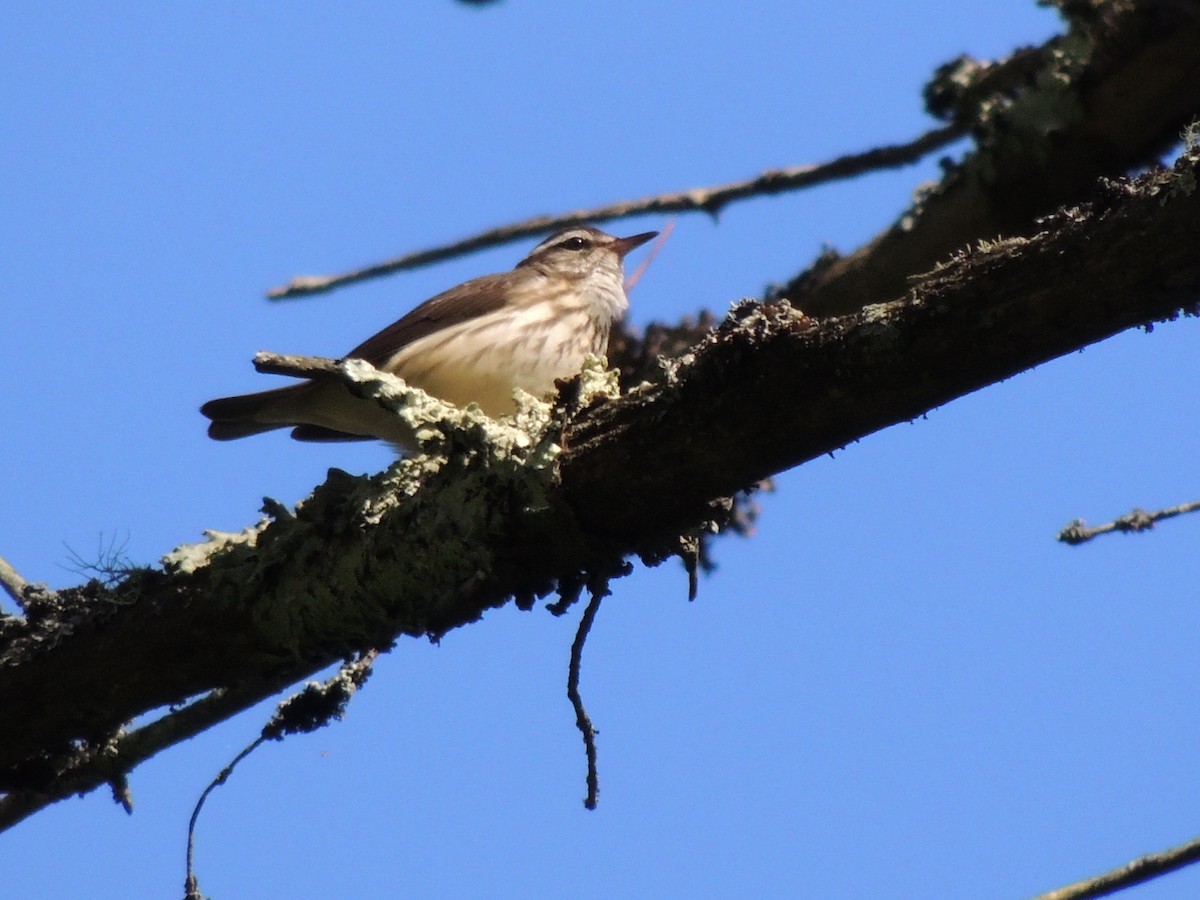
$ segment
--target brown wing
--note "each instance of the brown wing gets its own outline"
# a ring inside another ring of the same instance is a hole
[[[375,366],[382,366],[400,349],[434,332],[496,311],[505,305],[505,284],[512,276],[510,272],[483,276],[467,281],[424,302],[394,323],[371,337],[345,355],[346,357],[363,359]]]
[[[407,345],[436,331],[495,311],[504,305],[506,275],[497,274],[474,279],[427,300],[400,319],[350,351],[345,357],[361,358],[379,367],[384,367],[394,354]],[[320,383],[307,381],[292,386],[251,394],[216,399],[204,404],[200,412],[212,420],[208,430],[210,437],[219,440],[231,440],[283,427],[295,426],[291,436],[303,441],[368,440],[372,438],[349,434],[334,429],[279,417],[281,405],[295,410],[320,392]]]

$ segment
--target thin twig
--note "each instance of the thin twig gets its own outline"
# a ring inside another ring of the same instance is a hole
[[[1108,523],[1093,527],[1088,527],[1083,519],[1076,519],[1060,532],[1056,538],[1061,542],[1076,545],[1084,543],[1099,535],[1116,531],[1129,533],[1133,533],[1151,530],[1156,522],[1183,514],[1200,510],[1200,501],[1193,501],[1153,512],[1137,509]]]
[[[237,755],[210,783],[202,793],[195,806],[189,821],[187,836],[185,900],[203,900],[194,871],[194,839],[197,820],[207,798],[214,789],[227,781],[236,766],[268,739],[260,735]]]
[[[603,222],[640,215],[691,212],[705,212],[714,217],[728,204],[744,199],[793,191],[874,171],[908,165],[960,138],[966,131],[963,125],[952,124],[931,130],[906,143],[873,148],[864,152],[848,154],[823,163],[767,170],[752,179],[619,202],[588,210],[577,210],[558,215],[545,215],[481,232],[455,242],[403,255],[359,269],[332,276],[298,276],[285,285],[270,289],[266,295],[273,300],[287,299],[321,293],[351,284],[414,268],[578,224]]]
[[[571,649],[567,689],[567,693],[576,715],[576,723],[583,737],[587,761],[587,795],[583,803],[588,810],[595,809],[598,801],[598,773],[595,737],[597,733],[586,711],[579,690],[579,686],[582,652],[604,594],[603,588],[592,591],[592,596],[582,616]]]
[[[1123,866],[1102,874],[1037,896],[1034,900],[1083,900],[1107,895],[1177,870],[1200,860],[1200,837],[1165,851],[1140,857]]]
[[[25,610],[24,595],[29,583],[2,557],[0,557],[0,584],[21,610]]]
[[[363,652],[357,660],[344,663],[334,675],[322,683],[310,683],[302,690],[281,703],[258,737],[233,758],[210,783],[201,794],[190,817],[187,834],[185,900],[203,900],[194,871],[194,849],[196,825],[201,811],[209,795],[219,786],[226,782],[237,765],[268,740],[281,740],[288,734],[311,732],[342,716],[351,697],[370,675],[374,663],[380,654],[379,649],[371,649]]]

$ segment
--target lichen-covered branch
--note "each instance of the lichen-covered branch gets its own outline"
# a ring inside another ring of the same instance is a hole
[[[1200,113],[1200,1],[1188,0],[1166,4],[1155,0],[1099,0],[1087,3],[1058,3],[1068,16],[1069,30],[1035,50],[1024,49],[995,64],[963,58],[943,67],[925,92],[932,113],[952,120],[969,122],[977,146],[960,162],[950,166],[938,184],[928,186],[895,224],[863,247],[846,256],[829,255],[776,292],[815,316],[841,315],[894,298],[905,290],[907,277],[930,268],[968,242],[1037,233],[1039,219],[1061,206],[1090,199],[1099,178],[1116,177],[1158,161],[1159,155],[1178,142],[1183,129]]]
[[[1195,310],[1200,289],[1200,193],[1196,189],[1198,148],[1181,158],[1173,171],[1154,172],[1133,182],[1111,182],[1094,203],[1067,209],[1043,222],[1035,236],[977,244],[913,280],[904,297],[839,318],[819,320],[785,302],[741,305],[719,328],[669,370],[661,384],[634,389],[617,401],[598,406],[567,430],[562,469],[564,487],[582,522],[590,529],[625,536],[665,533],[695,519],[712,499],[840,447],[888,425],[913,418],[943,403],[1123,330]]]
[[[557,409],[527,403],[517,423],[506,426],[420,398],[398,381],[352,360],[339,365],[342,376],[389,409],[420,417],[429,454],[400,462],[372,478],[355,478],[336,470],[296,511],[170,554],[161,567],[133,572],[115,587],[91,583],[39,599],[0,634],[0,786],[23,797],[35,792],[64,795],[86,784],[116,783],[146,752],[124,754],[121,728],[135,716],[194,697],[241,691],[246,704],[358,652],[388,647],[401,635],[436,637],[513,598],[525,607],[563,583],[576,585],[620,574],[632,554],[652,562],[679,552],[681,537],[729,514],[728,495],[749,484],[1003,378],[1121,331],[1194,311],[1200,292],[1199,152],[1191,152],[1170,170],[1111,185],[1095,203],[1062,211],[1033,236],[972,247],[915,280],[903,296],[849,316],[819,321],[786,303],[743,303],[701,344],[619,399],[604,399],[613,383],[589,368],[587,390],[569,392]]]

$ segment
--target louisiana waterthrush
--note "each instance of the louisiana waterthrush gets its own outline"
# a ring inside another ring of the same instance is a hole
[[[606,353],[611,326],[627,311],[622,261],[626,254],[658,234],[654,231],[619,239],[587,225],[564,229],[542,241],[511,271],[471,279],[428,300],[345,355],[363,360],[459,407],[474,402],[491,417],[514,411],[513,390],[517,388],[541,397],[553,393],[556,380],[578,373],[588,353]],[[312,380],[284,388],[208,401],[200,411],[211,420],[207,434],[216,440],[230,440],[289,426],[295,439],[309,441],[386,440],[402,448],[414,447],[412,434],[400,419],[373,402],[355,396],[342,384],[329,380]]]

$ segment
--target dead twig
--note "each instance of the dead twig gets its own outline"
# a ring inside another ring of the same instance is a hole
[[[261,373],[282,375],[305,378],[325,376],[340,378],[341,374],[337,360],[321,357],[281,354],[265,351],[260,351],[254,355],[253,363],[256,370]]]
[[[1037,896],[1032,900],[1083,900],[1108,895],[1200,861],[1200,837],[1162,852],[1142,856],[1122,866],[1099,875]]]
[[[1102,534],[1113,532],[1133,533],[1151,530],[1156,522],[1200,509],[1200,501],[1193,501],[1153,512],[1137,509],[1108,523],[1093,527],[1088,527],[1083,519],[1077,519],[1072,522],[1058,534],[1057,540],[1072,545],[1085,543]]]
[[[544,215],[481,232],[455,242],[402,255],[379,263],[333,276],[298,276],[285,285],[270,289],[266,295],[273,300],[288,299],[330,291],[348,285],[445,260],[473,252],[580,224],[604,222],[641,215],[690,212],[704,212],[715,218],[727,204],[741,200],[803,189],[827,182],[854,177],[868,172],[908,165],[963,136],[967,130],[961,124],[951,124],[928,131],[907,143],[877,147],[863,152],[848,154],[827,162],[767,170],[752,179],[623,201],[589,210],[577,210],[558,215]]]
[[[341,718],[350,699],[370,675],[374,661],[378,658],[380,651],[373,649],[364,652],[357,660],[343,664],[336,674],[323,683],[310,683],[301,691],[281,703],[258,737],[234,757],[209,784],[201,794],[190,817],[187,834],[185,900],[203,900],[194,869],[194,846],[197,821],[207,799],[216,788],[226,782],[237,765],[268,740],[281,740],[288,734],[311,732]]]
[[[580,673],[583,649],[606,589],[593,590],[591,598],[583,614],[571,649],[567,689],[567,693],[576,715],[576,723],[583,737],[587,761],[587,795],[583,803],[588,810],[595,809],[598,801],[598,773],[595,737],[597,733],[586,711],[579,690]]]

